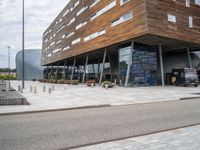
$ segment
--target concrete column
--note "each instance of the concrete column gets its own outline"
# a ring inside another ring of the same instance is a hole
[[[76,56],[74,59],[72,70],[71,76],[71,80],[73,80],[74,76],[74,71],[76,63]]]
[[[187,47],[187,54],[189,63],[189,67],[192,68],[193,68],[191,56],[189,47],[188,49]]]
[[[52,79],[53,69],[53,65],[51,68],[50,79]]]
[[[67,61],[66,59],[64,63],[63,74],[63,79],[66,79],[66,67]]]
[[[98,64],[97,77],[97,81],[99,81],[100,68],[100,59],[98,59]]]
[[[47,65],[46,72],[46,79],[48,79],[48,75],[49,67]]]
[[[86,72],[88,64],[89,54],[87,54],[85,63],[83,76],[82,79],[82,83],[84,83],[85,82]]]
[[[105,49],[103,58],[102,67],[101,73],[99,81],[99,85],[101,85],[102,80],[104,71],[105,64],[107,52],[107,49]]]
[[[126,78],[125,83],[125,87],[128,87],[128,83],[129,79],[131,66],[132,62],[132,56],[134,49],[134,41],[132,41],[131,46],[131,48],[129,56],[129,63],[128,64]]]
[[[163,58],[163,53],[162,46],[160,43],[159,48],[159,52],[160,64],[161,74],[162,86],[165,86],[165,80],[164,75],[164,71]]]
[[[93,63],[92,65],[93,69],[93,73],[96,74],[95,72],[95,68]]]
[[[111,65],[112,67],[111,62],[111,56],[109,54],[109,58],[110,68],[110,79],[112,82],[112,70]]]
[[[57,64],[57,67],[55,79],[58,80],[58,76],[59,68],[59,61]]]

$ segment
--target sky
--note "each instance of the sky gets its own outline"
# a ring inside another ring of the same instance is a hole
[[[15,57],[18,51],[22,50],[22,0],[0,0],[0,68],[6,68],[8,65],[8,46],[11,46],[11,68],[15,68]],[[42,36],[44,32],[50,24],[56,17],[66,5],[68,2],[68,0],[25,0],[25,49],[41,49],[42,47]]]

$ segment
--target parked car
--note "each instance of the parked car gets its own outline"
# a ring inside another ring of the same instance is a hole
[[[182,69],[172,69],[172,81],[175,85],[180,86],[192,86],[196,87],[200,84],[199,83],[198,77],[196,69],[192,68],[186,68]]]

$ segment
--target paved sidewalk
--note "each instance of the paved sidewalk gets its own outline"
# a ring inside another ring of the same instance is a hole
[[[194,126],[175,130],[154,134],[138,137],[123,140],[106,143],[101,144],[92,146],[84,147],[75,150],[199,150],[200,148],[200,125],[197,126]]]
[[[180,98],[193,97],[200,97],[200,94],[194,94],[196,93],[200,93],[200,87],[196,88],[190,87],[187,88],[183,87],[173,87],[175,86],[167,87],[158,87],[160,86],[152,87],[126,88],[115,86],[117,87],[107,90],[99,86],[92,88],[82,84],[78,85],[69,85],[51,84],[28,81],[25,82],[26,88],[22,95],[27,98],[27,101],[32,105],[28,106],[6,106],[0,107],[0,114],[3,113],[19,112],[48,110],[53,109],[60,109],[81,107],[99,105],[114,105],[114,106],[131,104],[146,103],[165,101],[179,100]],[[52,92],[52,94],[48,94],[48,92],[44,92],[42,91],[44,84],[47,88],[47,89],[53,85],[55,86],[55,91]],[[29,91],[29,86],[38,87],[37,95]],[[18,85],[22,85],[20,81],[12,81],[12,85],[16,90],[18,87]]]

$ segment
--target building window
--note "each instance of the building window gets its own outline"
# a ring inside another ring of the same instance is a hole
[[[65,25],[61,26],[57,31],[57,33],[61,31],[65,26]]]
[[[75,20],[75,18],[71,19],[67,26],[71,25]]]
[[[48,42],[48,39],[47,39],[43,42],[46,43]]]
[[[44,35],[44,37],[48,34],[48,30]]]
[[[190,7],[190,0],[185,0],[186,4],[186,7]]]
[[[93,39],[98,37],[106,33],[107,32],[103,29],[100,30],[100,31],[92,34],[84,38],[84,42],[86,42]]]
[[[76,26],[76,30],[77,30],[86,25],[87,23],[87,21],[85,21]]]
[[[68,46],[64,48],[63,51],[67,50],[71,47],[69,46]]]
[[[70,33],[65,37],[68,38],[75,34],[76,33],[72,32]]]
[[[91,8],[97,4],[97,3],[101,1],[102,0],[93,0],[93,1],[90,7]]]
[[[200,5],[200,0],[195,0],[195,4]]]
[[[53,42],[49,45],[52,46],[56,43],[54,42]]]
[[[116,1],[112,1],[112,2],[99,11],[93,15],[91,16],[91,20],[93,20],[99,16],[103,14],[111,9],[115,6],[116,6]]]
[[[63,14],[63,18],[64,17],[69,13],[69,9]]]
[[[189,28],[193,28],[193,17],[191,16],[189,16]]]
[[[63,35],[62,38],[63,40],[65,37],[65,35]]]
[[[133,15],[132,12],[130,12],[120,17],[113,21],[112,21],[111,25],[112,27],[120,24],[131,19],[132,19]]]
[[[61,40],[59,40],[56,44],[62,43],[61,42]]]
[[[173,22],[176,23],[176,16],[171,14],[168,14],[168,20],[169,22]]]
[[[77,39],[73,41],[72,40],[72,45],[74,45],[80,42],[81,40],[81,38],[79,38]]]
[[[53,53],[57,53],[57,52],[61,51],[61,48],[57,49],[56,48],[53,52]]]
[[[78,16],[84,12],[86,9],[87,11],[88,6],[82,8],[77,12],[76,16]]]
[[[69,10],[72,11],[78,6],[80,2],[78,1],[77,1],[74,6]]]
[[[52,55],[53,54],[48,54],[47,57],[51,57]]]
[[[120,0],[120,5],[122,5],[130,1],[128,0]]]

